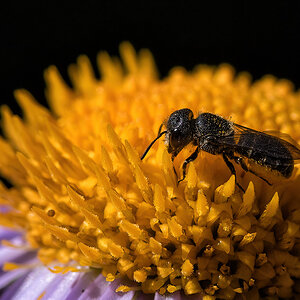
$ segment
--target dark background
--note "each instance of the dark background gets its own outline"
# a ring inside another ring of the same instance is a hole
[[[113,55],[117,55],[120,42],[127,40],[131,42],[137,50],[148,47],[153,53],[162,77],[166,76],[173,66],[181,65],[189,69],[200,63],[215,65],[224,62],[230,63],[239,71],[249,71],[256,80],[268,72],[280,78],[287,78],[293,81],[296,88],[300,88],[300,55],[299,20],[300,13],[298,4],[289,5],[287,1],[259,1],[264,3],[254,6],[252,1],[210,1],[208,5],[206,1],[144,1],[137,2],[127,1],[96,1],[12,1],[0,8],[0,55],[1,59],[0,72],[0,102],[9,104],[14,110],[18,111],[12,95],[13,90],[17,88],[27,88],[40,102],[45,103],[44,92],[43,70],[51,64],[55,64],[67,80],[67,66],[75,61],[78,55],[87,54],[95,66],[97,51],[106,50]]]

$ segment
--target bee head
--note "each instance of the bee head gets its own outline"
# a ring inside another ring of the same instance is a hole
[[[193,140],[193,124],[192,126],[193,115],[192,111],[186,108],[182,109],[176,111],[171,114],[167,122],[166,142],[168,145],[168,152],[171,153],[173,158],[177,156],[180,151]]]

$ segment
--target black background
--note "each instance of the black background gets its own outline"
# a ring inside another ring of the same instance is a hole
[[[297,3],[292,6],[286,1],[261,1],[257,6],[251,1],[210,1],[208,5],[207,1],[114,1],[64,1],[11,1],[0,8],[0,36],[1,40],[0,51],[1,62],[0,69],[0,103],[7,103],[17,111],[12,93],[15,88],[27,88],[40,102],[45,103],[44,92],[43,70],[51,64],[55,64],[67,80],[67,66],[75,61],[78,55],[87,54],[95,66],[97,51],[106,50],[113,55],[117,55],[120,42],[128,39],[136,49],[149,48],[153,53],[162,77],[166,76],[173,66],[181,65],[189,69],[200,63],[215,65],[224,62],[230,63],[239,71],[249,71],[255,80],[269,72],[280,78],[287,78],[293,81],[296,88],[300,88],[300,36],[300,11]]]

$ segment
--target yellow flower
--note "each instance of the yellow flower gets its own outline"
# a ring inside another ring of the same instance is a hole
[[[260,179],[237,168],[237,180],[246,189],[245,194],[239,189],[221,157],[203,153],[189,166],[186,179],[178,185],[170,157],[163,142],[153,147],[144,160],[140,161],[140,156],[155,137],[160,124],[175,110],[187,107],[195,113],[206,111],[230,118],[236,123],[259,130],[273,129],[287,133],[300,143],[300,94],[294,92],[291,82],[268,76],[254,83],[246,73],[235,75],[229,64],[216,67],[200,66],[190,73],[181,68],[174,68],[165,79],[159,81],[152,57],[148,50],[143,50],[137,55],[129,43],[123,43],[120,48],[123,63],[105,53],[99,53],[98,63],[102,76],[101,80],[96,79],[87,57],[79,57],[77,65],[72,65],[69,70],[74,89],[68,88],[54,66],[46,70],[47,96],[52,112],[39,105],[26,90],[15,91],[15,96],[24,112],[24,120],[12,114],[8,107],[2,107],[3,128],[5,137],[0,139],[0,171],[13,185],[12,189],[0,184],[0,205],[12,208],[1,214],[0,222],[3,226],[22,230],[30,246],[38,251],[38,257],[46,265],[56,262],[67,266],[52,271],[75,271],[81,266],[99,269],[109,282],[117,278],[127,278],[136,284],[125,284],[118,287],[117,291],[141,290],[146,293],[173,293],[182,289],[187,294],[201,293],[208,299],[232,299],[239,293],[255,299],[270,295],[286,298],[299,293],[300,267],[300,217],[299,168],[297,164],[291,179],[269,186]],[[181,174],[181,165],[192,149],[187,146],[174,161],[176,170]],[[6,270],[16,266],[6,264]]]

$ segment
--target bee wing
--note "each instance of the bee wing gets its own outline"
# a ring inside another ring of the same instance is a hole
[[[300,161],[300,145],[289,135],[288,134],[273,130],[268,130],[263,132],[266,134],[271,135],[280,139],[281,143],[289,150],[293,158],[293,160],[297,162],[298,164]]]
[[[280,132],[275,130],[268,130],[266,131],[262,131],[266,134],[274,136],[291,144],[297,148],[299,148],[300,147],[296,141],[289,135],[285,133]]]
[[[243,145],[243,146],[239,145],[239,141],[242,136],[247,134],[252,135],[254,140],[256,136],[271,136],[277,139],[278,142],[288,150],[292,157],[296,161],[300,161],[300,146],[288,135],[280,132],[274,131],[267,131],[263,132],[248,128],[244,126],[237,124],[233,123],[234,129],[234,134],[230,136],[222,137],[220,141],[223,145],[227,145],[238,151],[240,149],[246,150],[247,146]],[[285,158],[286,154],[286,150],[281,153],[280,148],[275,150],[271,148],[266,145],[260,149],[254,149],[258,152],[262,152],[267,155],[276,158]],[[252,150],[252,148],[249,144],[249,150]]]

